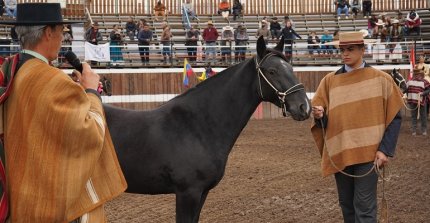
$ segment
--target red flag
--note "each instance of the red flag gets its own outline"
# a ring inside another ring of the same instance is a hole
[[[408,76],[408,80],[411,80],[413,77],[413,72],[415,65],[415,51],[413,46],[410,51],[410,72]]]

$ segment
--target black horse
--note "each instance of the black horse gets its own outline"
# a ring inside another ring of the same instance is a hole
[[[117,108],[108,105],[104,105],[107,121],[122,169],[128,183],[127,192],[142,194],[176,194],[176,222],[198,222],[201,210],[210,189],[214,188],[222,179],[229,154],[236,140],[260,102],[265,101],[273,103],[282,108],[284,112],[288,111],[295,120],[303,121],[310,116],[310,103],[303,86],[294,75],[291,65],[287,63],[282,53],[284,39],[273,49],[267,49],[263,38],[259,38],[257,42],[257,56],[227,69],[199,84],[156,109],[148,111],[136,111]]]
[[[402,93],[406,93],[407,89],[407,85],[405,80],[401,73],[400,75],[400,73],[399,70],[394,68],[390,74],[390,75],[393,79],[397,85],[400,89]]]

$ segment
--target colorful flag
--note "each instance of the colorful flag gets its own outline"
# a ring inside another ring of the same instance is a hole
[[[193,73],[194,75],[194,73],[190,64],[189,64],[187,59],[185,57],[184,61],[184,65],[183,78],[183,83],[185,87],[189,87],[189,76],[190,78]]]
[[[410,72],[408,76],[408,80],[411,80],[413,77],[413,72],[415,65],[415,53],[413,45],[410,52]]]
[[[197,76],[197,78],[200,82],[206,80],[207,79],[206,70],[205,71],[204,70],[200,76]]]

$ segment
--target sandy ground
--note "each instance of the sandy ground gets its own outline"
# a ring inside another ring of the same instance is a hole
[[[200,222],[210,223],[243,222],[301,223],[318,222],[334,223],[342,222],[341,212],[338,205],[336,187],[333,177],[322,178],[320,171],[320,158],[312,140],[309,128],[311,121],[298,122],[288,119],[278,119],[276,120],[251,120],[242,133],[231,152],[224,177],[218,186],[211,190],[201,213]],[[389,203],[389,217],[391,223],[419,223],[430,222],[430,157],[429,136],[411,136],[409,128],[409,119],[403,120],[396,156],[390,163],[390,180],[386,185],[386,197]],[[106,207],[108,214],[109,222],[121,223],[166,222],[175,222],[175,195],[159,195],[153,196],[147,195],[125,194],[108,203]]]

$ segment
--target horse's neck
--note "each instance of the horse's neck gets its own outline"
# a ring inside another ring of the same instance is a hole
[[[205,133],[213,136],[212,139],[218,140],[216,144],[222,143],[225,144],[233,144],[248,121],[256,108],[261,101],[257,91],[257,74],[253,60],[247,60],[247,61],[227,69],[199,85],[183,96],[180,103],[194,116],[192,121],[198,129],[203,129]]]

